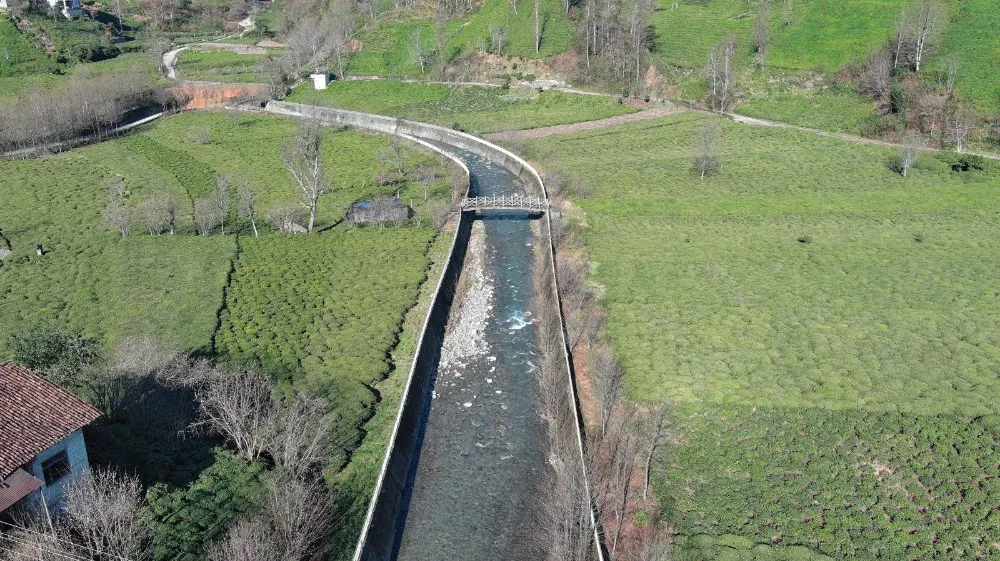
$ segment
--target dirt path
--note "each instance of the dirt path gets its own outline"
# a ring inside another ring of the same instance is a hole
[[[568,124],[490,134],[485,137],[489,140],[494,141],[525,140],[533,139],[558,134],[568,134],[582,131],[661,117],[686,111],[683,107],[669,106],[597,120]]]

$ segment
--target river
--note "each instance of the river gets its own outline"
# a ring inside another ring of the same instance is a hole
[[[424,421],[419,453],[403,514],[405,520],[395,558],[401,561],[519,560],[544,558],[545,547],[536,536],[547,471],[547,429],[538,412],[536,337],[532,317],[532,276],[534,236],[528,216],[489,214],[474,223],[462,284],[429,390],[430,398]],[[457,152],[471,170],[471,196],[508,195],[523,190],[507,169],[467,152]]]

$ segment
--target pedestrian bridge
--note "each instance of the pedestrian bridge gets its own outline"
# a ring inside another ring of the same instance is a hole
[[[533,213],[545,213],[549,208],[547,200],[540,197],[533,197],[521,194],[499,195],[466,198],[461,205],[462,211],[512,210]]]

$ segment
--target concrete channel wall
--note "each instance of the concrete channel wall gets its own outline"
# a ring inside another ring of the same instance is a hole
[[[398,538],[402,500],[412,468],[421,420],[425,408],[429,381],[444,334],[445,326],[471,233],[472,220],[462,213],[445,270],[440,280],[422,330],[397,419],[354,556],[354,561],[390,561]],[[468,134],[438,126],[373,114],[277,101],[267,103],[265,111],[277,114],[316,119],[329,124],[336,124],[398,135],[417,142],[439,153],[444,152],[420,140],[442,143],[462,149],[502,165],[548,200],[544,183],[537,171],[521,158],[503,148]],[[555,248],[551,235],[551,213],[545,213],[545,234],[548,240],[553,304],[557,306],[561,325],[560,332],[567,383],[571,392],[580,460],[586,471],[582,423],[572,369],[564,319],[562,315],[555,266]],[[597,560],[604,561],[595,512],[591,507],[591,519]],[[589,478],[585,474],[584,480],[590,497]],[[469,169],[459,161],[466,174]]]

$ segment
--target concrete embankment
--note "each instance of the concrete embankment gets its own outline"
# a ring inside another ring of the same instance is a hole
[[[408,484],[419,453],[419,435],[430,394],[428,390],[432,374],[436,368],[454,288],[459,275],[471,232],[471,220],[463,215],[456,236],[456,242],[427,320],[394,429],[365,524],[354,557],[355,561],[391,561],[399,546]],[[463,150],[486,159],[492,165],[500,165],[511,173],[526,187],[544,195],[545,187],[538,173],[519,157],[500,147],[470,135],[442,127],[389,117],[344,110],[283,102],[270,102],[265,110],[271,113],[317,119],[329,124],[349,126],[418,139],[445,146],[447,151],[457,153]],[[550,216],[546,215],[544,233],[552,286],[552,299],[542,305],[556,306],[556,315],[562,325],[555,276]],[[564,326],[560,325],[559,332],[561,360],[568,386],[574,392]],[[583,454],[582,432],[574,398],[572,415],[577,420],[576,433],[577,448],[582,462]],[[530,291],[531,280],[527,277],[524,288]],[[593,542],[599,545],[599,537],[595,528]],[[593,528],[594,515],[591,510],[591,524]]]

